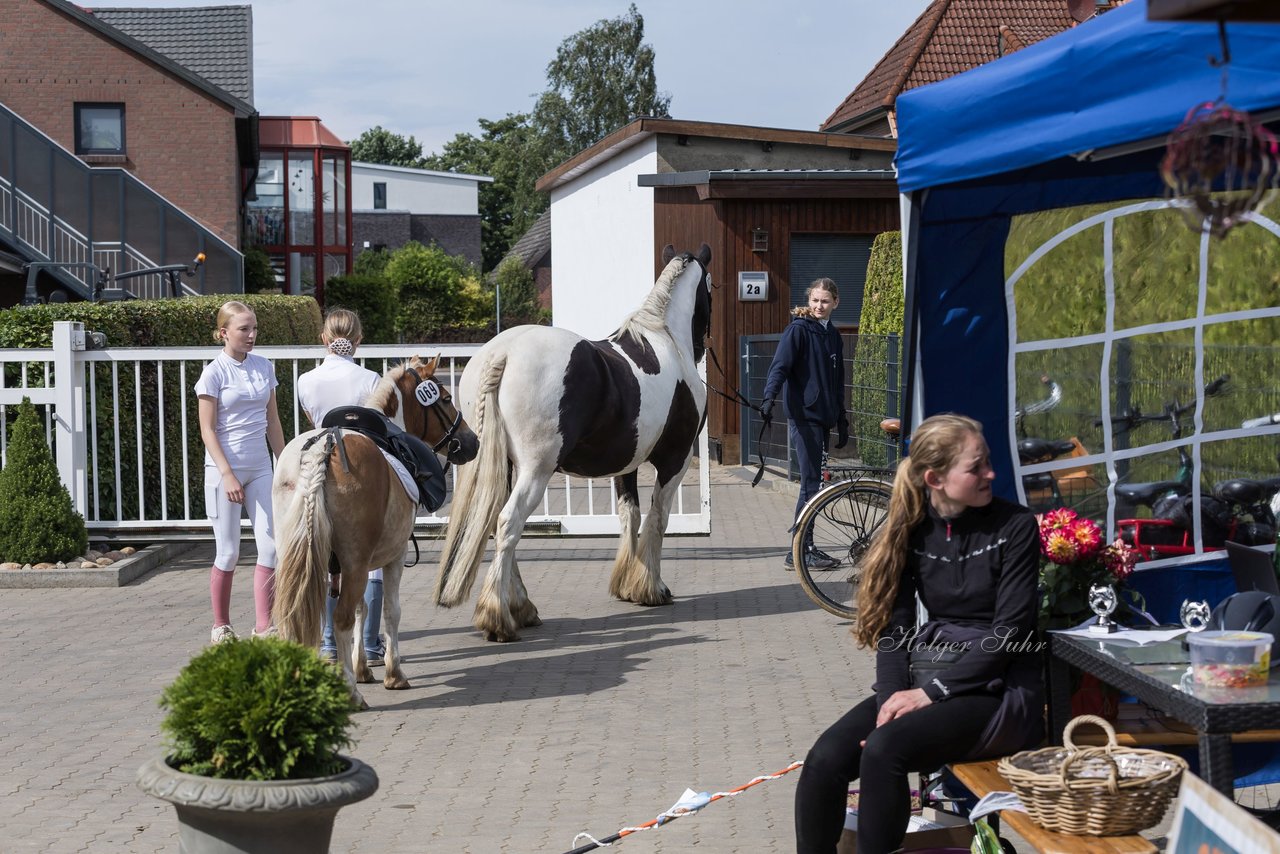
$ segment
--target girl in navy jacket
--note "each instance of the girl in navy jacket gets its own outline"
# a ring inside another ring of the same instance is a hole
[[[807,292],[808,305],[793,310],[793,319],[784,332],[770,367],[763,395],[762,412],[769,418],[776,398],[781,392],[792,446],[796,451],[801,480],[795,513],[797,519],[810,498],[821,488],[821,460],[830,429],[834,426],[839,433],[835,448],[843,448],[848,438],[848,427],[844,404],[844,364],[841,338],[830,319],[839,303],[837,286],[830,278],[819,278],[812,283]],[[807,545],[809,568],[833,569],[839,562]],[[792,569],[792,554],[789,548],[783,564]]]

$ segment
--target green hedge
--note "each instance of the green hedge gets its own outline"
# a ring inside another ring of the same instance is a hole
[[[903,277],[901,262],[901,234],[897,231],[880,233],[874,240],[869,261],[857,342],[852,355],[850,409],[850,427],[858,457],[867,465],[883,466],[890,462],[890,448],[878,424],[888,415],[895,415],[900,401],[899,388],[890,389],[889,358],[902,364],[901,341],[904,310]],[[889,337],[898,336],[896,355],[890,352]],[[897,385],[901,387],[901,372],[899,368]]]
[[[108,346],[120,347],[212,345],[218,309],[229,298],[224,294],[179,299],[135,300],[105,303],[80,302],[19,307],[0,311],[0,348],[49,348],[52,342],[52,323],[59,320],[83,322],[86,329],[106,333]],[[256,294],[246,294],[234,297],[254,309],[259,325],[258,343],[265,345],[315,344],[318,340],[322,322],[319,306],[312,297]]]
[[[194,515],[204,512],[202,483],[185,483],[180,469],[185,435],[190,470],[200,473],[202,450],[194,389],[205,359],[158,365],[140,361],[136,373],[130,363],[95,362],[90,375],[92,398],[90,416],[96,420],[97,448],[90,441],[88,451],[90,510],[96,497],[105,520],[138,519],[139,495],[147,517],[181,516],[186,498]],[[46,348],[51,346],[53,320],[84,322],[86,329],[106,333],[109,346],[195,346],[206,348],[211,359],[219,349],[212,338],[218,310],[227,297],[209,296],[178,300],[142,300],[111,303],[70,303],[17,308],[0,312],[0,348]],[[320,310],[314,298],[251,294],[238,298],[254,309],[260,327],[258,343],[265,345],[315,345],[321,329]],[[277,405],[288,436],[292,423],[293,389],[286,376],[277,391]],[[44,384],[44,362],[27,362],[27,384],[37,386]],[[5,385],[19,386],[21,367],[12,362],[5,367]],[[121,491],[118,496],[113,485],[117,460],[121,473]],[[142,447],[140,462],[136,443],[140,420]],[[122,505],[119,515],[114,508],[118,498]],[[96,493],[92,475],[99,473]],[[159,466],[162,452],[167,465]],[[117,455],[116,436],[122,444]]]
[[[325,284],[325,300],[327,309],[342,307],[355,312],[361,320],[364,343],[377,344],[396,343],[395,314],[397,299],[396,289],[384,275],[355,275],[330,278]]]

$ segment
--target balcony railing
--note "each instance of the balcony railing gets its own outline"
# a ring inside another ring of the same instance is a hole
[[[207,260],[184,290],[189,293],[243,293],[243,254],[123,168],[93,168],[0,103],[0,239],[29,260],[76,264],[91,263],[115,273],[188,262],[201,252]],[[61,282],[89,299],[95,283],[91,269],[85,266],[54,270]],[[159,298],[171,295],[166,277],[158,274],[130,280],[128,289],[141,298]]]

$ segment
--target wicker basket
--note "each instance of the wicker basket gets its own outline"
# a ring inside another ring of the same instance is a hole
[[[1088,715],[1072,719],[1064,730],[1064,746],[1025,751],[1001,759],[997,769],[1009,781],[1033,820],[1047,830],[1078,835],[1106,836],[1134,834],[1158,824],[1176,793],[1187,763],[1179,757],[1159,751],[1118,746],[1113,727],[1100,717]],[[1083,723],[1096,724],[1107,733],[1107,746],[1076,748],[1071,738],[1074,728]]]

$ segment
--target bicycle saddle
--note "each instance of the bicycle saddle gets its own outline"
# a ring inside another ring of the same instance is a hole
[[[1214,484],[1212,491],[1216,497],[1239,504],[1252,504],[1267,500],[1280,490],[1280,478],[1273,478],[1266,480],[1258,480],[1239,478],[1219,482]]]
[[[1180,495],[1189,494],[1190,488],[1186,485],[1177,481],[1164,481],[1162,482],[1118,484],[1115,488],[1116,496],[1134,504],[1150,506],[1161,497],[1170,492]]]
[[[1075,447],[1074,443],[1068,440],[1049,440],[1041,438],[1030,437],[1018,440],[1017,447],[1020,463],[1027,464],[1048,461],[1069,453],[1073,451]]]

